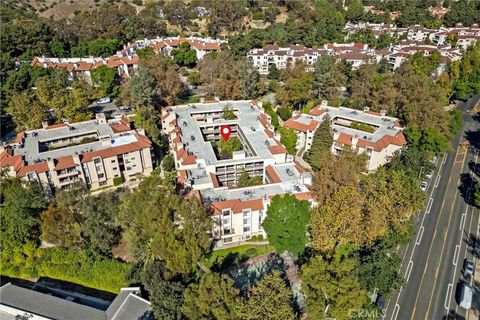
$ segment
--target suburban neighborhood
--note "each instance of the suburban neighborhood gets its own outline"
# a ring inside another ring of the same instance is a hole
[[[323,319],[479,319],[480,306],[480,1],[417,0],[199,1],[6,1],[0,5],[1,84],[0,89],[0,319],[94,319],[113,320],[167,319],[266,320]]]

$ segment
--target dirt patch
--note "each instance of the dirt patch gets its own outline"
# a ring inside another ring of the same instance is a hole
[[[127,241],[123,237],[118,244],[112,248],[112,253],[113,257],[127,262],[131,262],[135,259],[134,258],[132,253],[128,247]]]

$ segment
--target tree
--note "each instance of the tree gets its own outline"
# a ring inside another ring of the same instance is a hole
[[[38,101],[35,96],[28,91],[24,91],[20,93],[14,94],[11,98],[6,111],[11,114],[13,120],[16,125],[16,131],[30,130],[34,129],[41,128],[43,120],[45,119],[45,113],[47,108]]]
[[[279,272],[274,272],[267,275],[248,291],[245,303],[243,304],[240,318],[247,320],[261,320],[265,319],[274,320],[281,320],[296,319],[292,305],[292,293],[291,289],[287,287]]]
[[[312,248],[321,252],[334,252],[341,244],[351,244],[358,247],[364,243],[365,237],[365,233],[370,231],[375,232],[374,230],[365,230],[371,227],[363,224],[363,217],[362,213],[363,197],[354,187],[342,187],[327,199],[325,203],[313,210],[310,231],[312,239],[311,244]]]
[[[101,92],[102,96],[115,97],[119,94],[119,76],[115,68],[110,68],[106,65],[102,65],[92,71],[92,80],[99,88]]]
[[[273,80],[274,80],[278,79],[279,73],[279,71],[277,67],[276,68],[276,64],[272,64],[268,69],[268,79]]]
[[[313,169],[319,169],[325,162],[325,157],[330,157],[333,140],[333,136],[330,127],[331,123],[330,119],[327,114],[316,130],[314,134],[311,147],[307,154],[306,153],[304,157],[307,162],[311,165]]]
[[[390,293],[396,290],[403,284],[404,280],[398,271],[400,269],[402,261],[396,251],[396,244],[391,242],[388,238],[391,237],[388,235],[376,243],[371,247],[365,248],[360,251],[357,258],[358,266],[355,271],[362,286],[371,292],[377,289],[379,294],[383,297],[388,297]]]
[[[44,211],[41,215],[42,240],[65,249],[79,249],[83,243],[81,232],[80,217],[76,217],[75,213],[68,209],[51,204],[46,211]]]
[[[236,183],[237,188],[241,188],[246,187],[258,185],[262,184],[262,177],[260,176],[256,176],[252,177],[246,172],[242,172],[239,177],[238,180],[237,185]]]
[[[155,91],[154,87],[155,85],[155,79],[143,65],[138,66],[130,80],[128,82],[128,91],[132,98],[136,106],[146,106],[151,104]]]
[[[474,205],[478,207],[480,207],[480,182],[477,181],[474,186],[473,193]]]
[[[360,309],[366,303],[368,299],[366,291],[362,289],[358,280],[354,273],[356,266],[355,259],[338,255],[330,257],[315,256],[306,264],[302,268],[302,288],[307,296],[306,303],[308,310],[308,314],[315,319],[332,318],[343,319],[347,319],[352,315],[348,312],[353,309]]]
[[[350,2],[348,6],[348,10],[346,12],[345,19],[348,21],[353,22],[357,22],[361,20],[363,18],[364,14],[364,8],[361,0],[355,0]]]
[[[161,147],[162,143],[161,137],[162,135],[161,126],[161,116],[159,111],[154,107],[149,105],[145,106],[137,107],[136,109],[134,121],[136,127],[144,129],[148,137],[150,137],[154,143]]]
[[[91,247],[103,255],[109,255],[111,251],[112,246],[117,243],[120,235],[120,231],[119,228],[115,222],[119,207],[119,199],[118,195],[112,192],[105,192],[95,196],[89,196],[83,199],[81,212],[83,220],[81,224],[82,235]]]
[[[280,101],[282,105],[286,106],[290,105],[297,109],[298,109],[304,104],[308,101],[310,89],[311,89],[313,81],[313,74],[304,71],[305,66],[301,63],[297,63],[290,71],[287,71],[287,80],[285,81],[285,85],[278,90],[276,98]]]
[[[44,76],[36,80],[35,85],[36,88],[35,95],[40,103],[48,109],[52,109],[55,117],[55,120],[59,122],[66,118],[66,106],[67,106],[70,94],[68,88],[69,84],[66,72],[58,70],[56,70],[49,76]]]
[[[171,185],[162,182],[161,178],[157,176],[152,176],[142,180],[139,186],[133,193],[121,195],[122,202],[118,219],[123,229],[128,243],[138,261],[150,261],[156,258],[164,263],[165,277],[170,278],[177,275],[185,276],[195,269],[197,264],[210,246],[210,233],[212,229],[212,222],[201,203],[196,199],[182,199],[176,194]]]
[[[194,67],[196,64],[197,59],[195,50],[191,48],[190,44],[188,42],[184,42],[179,45],[178,49],[174,49],[171,51],[171,55],[173,59],[173,60],[177,65],[187,67]]]
[[[81,39],[76,45],[71,48],[71,55],[77,57],[84,57],[88,56],[101,57],[107,57],[115,54],[117,50],[121,49],[122,45],[121,41],[117,39],[107,39],[97,38],[95,39]]]
[[[229,106],[225,106],[223,110],[223,118],[226,120],[233,120],[237,119],[237,117],[234,112],[232,108]]]
[[[297,200],[294,195],[287,194],[283,196],[277,195],[273,197],[270,205],[267,211],[267,216],[262,224],[262,226],[267,234],[269,243],[280,253],[287,251],[296,255],[300,255],[309,241],[307,234],[310,221],[310,202]]]
[[[67,56],[67,51],[65,47],[65,44],[62,42],[57,38],[53,38],[51,42],[50,40],[49,46],[49,50],[52,54],[54,57],[63,58]]]
[[[155,260],[146,264],[142,273],[141,280],[149,294],[149,299],[152,305],[152,309],[154,314],[157,319],[174,320],[178,320],[182,319],[181,309],[183,301],[183,295],[185,288],[183,284],[179,281],[166,279],[163,273],[165,265],[161,261]]]
[[[198,284],[194,283],[187,288],[184,295],[184,302],[181,309],[183,314],[189,319],[193,320],[200,319],[208,319],[225,320],[236,319],[239,306],[239,290],[234,287],[234,281],[227,275],[222,275],[215,273],[208,273],[202,275]]]
[[[284,145],[287,150],[289,154],[295,154],[296,152],[297,135],[294,129],[281,126],[280,125],[279,130],[281,137],[280,142]]]
[[[337,67],[336,68],[335,60],[332,56],[328,55],[321,55],[315,64],[315,71],[314,71],[312,88],[313,94],[316,99],[324,99],[328,100],[340,97],[338,88],[342,85],[345,80],[345,76],[341,74]]]
[[[233,152],[243,150],[243,147],[241,142],[239,138],[235,137],[231,137],[226,140],[223,139],[219,141],[218,145],[220,150],[220,155],[224,157],[228,157],[232,158]]]
[[[315,167],[313,189],[313,194],[317,202],[322,203],[329,197],[336,192],[342,187],[356,187],[359,181],[362,172],[364,172],[366,167],[366,157],[364,154],[358,155],[352,151],[347,149],[337,156],[332,155],[330,152],[318,155],[320,158],[318,162],[315,162]]]
[[[461,23],[465,26],[469,26],[474,23],[478,23],[480,19],[480,3],[464,0],[452,2],[450,9],[444,16],[444,21],[447,26],[451,27],[458,23]]]
[[[240,82],[243,94],[242,93],[243,98],[247,99],[256,98],[258,95],[258,88],[260,77],[258,70],[254,67],[252,62],[246,59],[241,59],[239,62],[238,71],[240,78]]]
[[[45,198],[42,187],[37,182],[30,182],[26,183],[16,178],[7,178],[3,177],[0,181],[0,186],[2,191],[0,197],[0,219],[2,222],[0,226],[0,245],[16,245],[24,243],[30,240],[34,241],[38,239],[39,231],[39,223],[38,218],[40,213],[46,206]]]
[[[87,95],[85,88],[89,84],[78,81],[75,81],[68,95],[66,104],[64,108],[64,113],[66,118],[71,122],[78,122],[90,120],[92,116],[88,111],[89,99]]]
[[[155,80],[155,88],[156,94],[159,99],[162,106],[167,105],[175,105],[184,90],[184,85],[175,67],[175,65],[168,56],[161,54],[157,54],[155,55],[146,57],[145,59],[140,60],[140,65],[146,68]]]
[[[283,121],[285,121],[292,117],[292,110],[288,107],[280,107],[278,108],[277,109],[277,113]]]

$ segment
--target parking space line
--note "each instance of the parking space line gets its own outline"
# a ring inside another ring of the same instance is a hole
[[[410,260],[408,265],[407,268],[405,275],[406,281],[407,283],[409,280],[409,278],[411,274],[411,272],[413,268],[414,262]]]
[[[452,262],[454,266],[456,266],[458,261],[460,246],[461,245],[456,245],[454,255],[453,260]]]
[[[434,188],[438,187],[439,181],[441,177],[441,176],[442,175],[438,174],[435,180],[434,184]]]
[[[463,213],[461,217],[461,219],[459,227],[460,230],[463,230],[465,226],[466,217],[466,213]]]
[[[448,286],[444,306],[446,310],[449,310],[450,301],[453,288],[453,284],[451,283],[449,283]]]
[[[431,208],[433,203],[433,198],[430,198],[427,205],[426,213],[430,213]]]
[[[391,319],[396,320],[397,318],[400,307],[398,304],[396,304],[392,315]]]
[[[422,225],[420,229],[419,230],[419,234],[418,232],[415,244],[418,245],[420,244],[423,236],[424,228]]]

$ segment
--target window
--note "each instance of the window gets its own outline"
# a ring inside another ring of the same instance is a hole
[[[230,223],[230,219],[223,219],[223,224],[225,225],[229,225]]]
[[[104,178],[104,174],[103,173],[99,173],[101,174],[98,174],[98,178],[100,179]]]
[[[99,186],[106,186],[107,184],[107,182],[105,181],[103,181],[99,183]]]
[[[112,170],[117,170],[118,168],[117,167],[113,167]]]
[[[249,227],[245,227],[243,228],[243,232],[250,232],[250,227],[248,226]]]
[[[94,158],[94,163],[96,164],[100,164],[101,163],[101,159],[100,158],[96,158],[95,160]]]
[[[250,224],[250,220],[248,219],[244,219],[244,225],[249,225]]]
[[[224,238],[223,241],[224,243],[228,243],[233,241],[233,238],[231,237],[227,238]]]
[[[230,214],[230,210],[226,210],[222,212],[223,216],[229,216]]]
[[[243,214],[244,217],[249,217],[250,215],[250,211],[244,211]]]
[[[127,172],[128,171],[132,169],[131,167],[126,167]]]
[[[117,161],[114,159],[110,161],[112,162],[110,163],[115,163]]]

